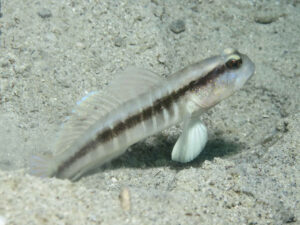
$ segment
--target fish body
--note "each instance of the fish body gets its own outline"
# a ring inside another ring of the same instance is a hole
[[[32,164],[31,173],[43,176],[65,178],[75,180],[91,169],[109,161],[124,153],[129,146],[145,138],[180,122],[184,121],[183,132],[174,146],[172,153],[172,159],[179,162],[189,162],[199,155],[207,143],[207,133],[206,128],[199,119],[200,114],[240,89],[253,74],[255,68],[253,62],[246,56],[233,49],[225,49],[221,55],[212,57],[191,65],[165,79],[149,71],[139,69],[129,70],[118,77],[105,92],[94,92],[79,102],[72,115],[62,129],[60,138],[56,147],[57,154],[51,158],[35,157]]]

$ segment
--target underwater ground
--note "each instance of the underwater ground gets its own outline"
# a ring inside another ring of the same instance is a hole
[[[188,0],[184,1],[134,0],[119,1],[101,0],[90,1],[70,0],[57,1],[53,0],[1,0],[0,31],[0,224],[161,224],[300,224],[300,31],[300,1]],[[28,175],[30,156],[51,151],[61,124],[70,113],[77,100],[91,91],[103,89],[121,71],[129,66],[138,66],[155,72],[163,76],[167,76],[192,63],[217,54],[227,47],[233,47],[248,55],[256,63],[256,73],[243,89],[201,116],[209,131],[209,142],[203,153],[193,162],[186,164],[178,164],[171,161],[171,150],[181,130],[179,125],[132,146],[126,154],[74,183],[67,180],[45,179]]]

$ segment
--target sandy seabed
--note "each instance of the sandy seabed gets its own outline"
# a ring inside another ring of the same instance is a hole
[[[51,0],[37,1],[1,0],[0,33],[0,224],[188,224],[300,224],[300,218],[300,58],[300,1],[226,1],[216,0],[210,1],[150,0],[102,1]],[[193,162],[183,165],[171,162],[170,153],[181,129],[177,126],[135,145],[125,154],[111,163],[74,183],[53,178],[42,179],[28,174],[29,160],[32,155],[51,151],[61,124],[70,113],[77,100],[91,91],[104,89],[116,74],[129,66],[138,66],[166,76],[192,63],[221,52],[225,47],[235,47],[250,57],[256,63],[256,73],[243,89],[201,116],[209,131],[209,142],[203,153]]]

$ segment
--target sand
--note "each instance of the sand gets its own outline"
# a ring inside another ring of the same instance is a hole
[[[1,0],[0,21],[0,224],[203,224],[300,224],[300,65],[300,1],[228,1],[214,0],[208,1],[140,0],[113,1],[107,0],[96,1],[52,0],[35,1]],[[130,66],[138,66],[166,76],[192,63],[221,52],[225,47],[234,47],[249,56],[256,63],[256,74],[243,89],[201,116],[209,131],[209,142],[203,153],[195,161],[183,165],[172,162],[170,156],[172,148],[181,130],[179,125],[134,145],[126,154],[76,182],[51,178],[42,179],[28,174],[30,156],[51,151],[61,124],[70,113],[77,100],[91,91],[103,89],[121,71]]]

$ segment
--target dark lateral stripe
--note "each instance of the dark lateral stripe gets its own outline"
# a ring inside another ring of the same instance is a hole
[[[109,141],[116,137],[127,130],[135,126],[140,123],[149,119],[153,116],[161,112],[164,108],[170,110],[172,104],[187,92],[187,91],[204,86],[211,82],[214,82],[226,69],[225,65],[218,67],[209,72],[204,76],[197,80],[191,82],[187,85],[173,92],[168,95],[156,100],[153,105],[146,108],[143,111],[128,117],[125,121],[121,121],[115,125],[112,129],[110,128],[103,130],[98,134],[96,139],[90,142],[83,147],[78,151],[71,157],[59,166],[57,170],[57,177],[65,169],[67,168],[74,162],[90,152],[100,143],[104,143]]]

